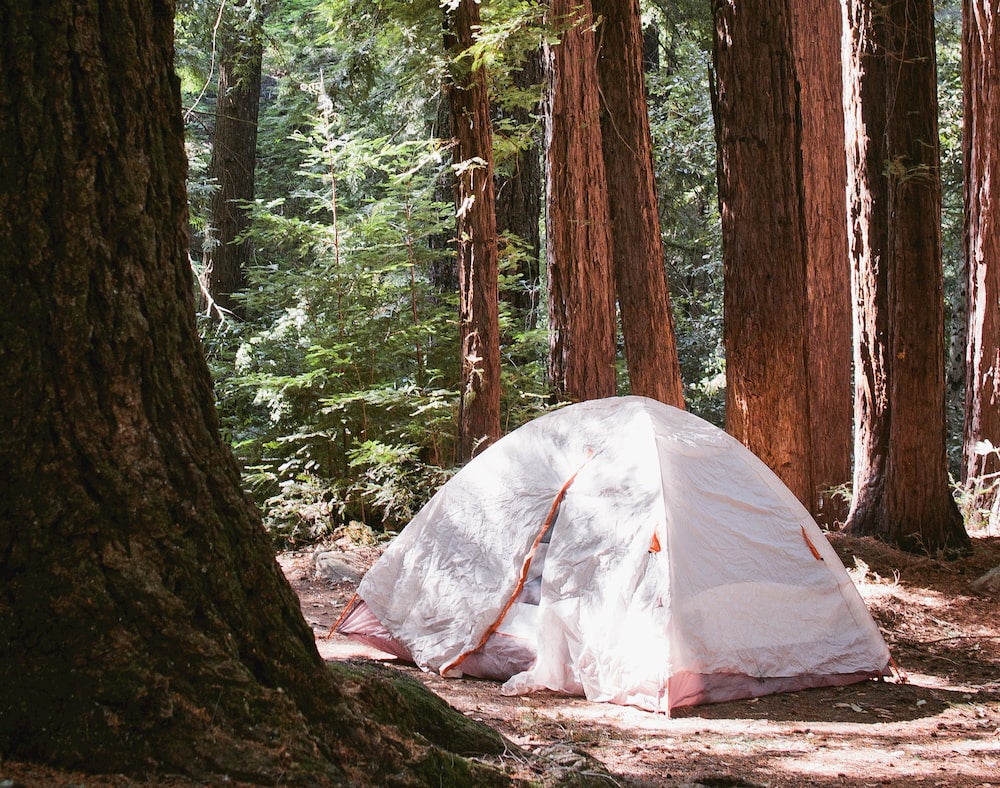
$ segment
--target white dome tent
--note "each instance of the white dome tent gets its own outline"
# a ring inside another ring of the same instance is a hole
[[[515,695],[543,689],[664,712],[677,707],[864,680],[887,672],[889,650],[836,554],[805,508],[759,459],[732,437],[698,417],[650,399],[635,396],[582,402],[545,415],[505,436],[456,474],[414,518],[364,577],[337,630],[444,675],[472,675],[505,681],[501,691]]]

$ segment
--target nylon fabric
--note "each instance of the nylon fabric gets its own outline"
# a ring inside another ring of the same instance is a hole
[[[544,689],[658,711],[701,702],[856,681],[885,672],[889,651],[833,548],[808,513],[764,463],[726,433],[691,414],[640,396],[583,402],[542,416],[498,441],[448,482],[405,528],[363,579],[358,592],[375,618],[423,669],[439,671],[486,639],[483,647],[463,660],[458,670],[505,681],[503,693],[523,693]],[[495,632],[489,630],[517,590],[520,569],[561,488],[574,473],[549,531],[531,563],[525,585]]]

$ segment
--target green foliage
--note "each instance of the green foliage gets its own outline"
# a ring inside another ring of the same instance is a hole
[[[248,311],[262,316],[261,327],[243,339],[235,356],[236,383],[253,392],[253,402],[261,414],[256,433],[239,444],[241,453],[255,466],[258,491],[276,518],[282,514],[282,498],[311,500],[325,496],[331,523],[356,519],[398,529],[435,488],[452,459],[453,391],[457,370],[453,299],[436,291],[425,273],[436,255],[425,239],[447,230],[451,207],[432,200],[440,157],[435,141],[390,143],[386,139],[364,140],[347,135],[328,112],[321,112],[310,132],[297,135],[304,154],[300,188],[292,193],[305,216],[288,216],[283,199],[256,204],[253,237],[262,263],[251,272],[251,288],[246,297]]]
[[[451,191],[440,188],[450,159],[439,117],[448,58],[444,50],[443,12],[436,1],[361,0],[293,0],[265,6],[265,61],[258,148],[257,191],[251,235],[256,261],[244,301],[250,323],[203,324],[204,344],[214,371],[223,429],[247,470],[246,480],[275,536],[287,544],[316,539],[356,519],[382,529],[399,529],[452,472],[459,373],[456,294],[440,291],[434,273],[453,266]],[[712,157],[714,153],[703,47],[684,37],[704,23],[692,7],[671,10],[669,60],[651,80],[665,231],[685,369],[693,409],[708,416],[721,414],[720,276]],[[500,115],[495,133],[497,167],[502,172],[539,133],[538,119],[514,122],[510,111],[537,108],[542,88],[516,89],[510,75],[542,41],[542,6],[520,0],[484,5],[480,42],[466,57],[488,69]],[[197,270],[211,184],[205,180],[214,105],[213,64],[218,7],[184,3],[178,18],[178,68],[184,74],[191,168],[192,256]],[[548,339],[544,320],[530,320],[501,304],[503,428],[509,431],[545,410]],[[523,286],[515,274],[527,251],[515,237],[501,243],[501,291]]]
[[[941,158],[942,212],[942,233],[947,354],[946,359],[947,389],[948,445],[950,465],[953,473],[958,473],[961,463],[964,422],[964,374],[966,331],[966,290],[964,266],[963,127],[961,56],[961,7],[956,1],[936,4],[936,19],[939,95],[939,134]]]
[[[648,74],[650,118],[667,270],[676,325],[678,350],[688,409],[720,426],[724,418],[725,365],[722,338],[722,272],[721,235],[715,175],[715,138],[709,86],[711,27],[710,9],[702,3],[656,4],[647,11],[647,19],[659,30],[662,59],[660,69]]]
[[[450,164],[442,87],[452,54],[445,51],[444,8],[435,0],[288,0],[254,6],[264,10],[266,43],[252,240],[257,258],[245,299],[249,323],[203,324],[203,339],[215,377],[224,431],[247,468],[246,478],[277,538],[290,542],[312,540],[355,520],[383,529],[398,529],[452,472],[459,378],[456,295],[441,286],[439,273],[453,267],[454,210],[447,176]],[[725,364],[722,343],[722,268],[710,89],[711,7],[697,0],[644,3],[644,20],[659,32],[659,64],[647,76],[662,230],[688,408],[719,425],[724,417]],[[539,134],[538,120],[512,121],[513,109],[536,111],[541,87],[514,88],[512,74],[543,39],[542,5],[524,0],[494,0],[483,5],[480,41],[464,58],[488,69],[496,112],[495,156],[498,172],[504,173]],[[215,98],[212,77],[219,6],[188,0],[177,5],[177,68],[186,94],[194,266],[198,266],[211,184],[205,179]],[[938,4],[946,280],[952,336],[961,344],[961,124],[958,5]],[[547,339],[544,310],[537,322],[501,303],[503,430],[513,429],[546,409]],[[501,292],[523,285],[514,274],[528,252],[516,237],[501,240]],[[960,394],[950,400],[951,413],[960,414]]]
[[[436,137],[442,82],[447,63],[443,49],[443,16],[437,2],[354,2],[293,0],[270,8],[259,136],[258,194],[251,233],[257,259],[244,300],[253,323],[220,327],[205,323],[205,343],[214,367],[224,425],[274,534],[287,542],[314,538],[355,518],[389,530],[403,525],[450,473],[454,449],[458,373],[457,294],[439,291],[432,272],[454,265],[447,240],[454,232],[453,206],[439,183],[448,166],[447,144]],[[521,330],[505,312],[506,351],[511,362],[503,377],[513,393],[505,410],[511,427],[538,411],[540,398],[519,393],[541,386],[544,376],[544,338]],[[200,92],[212,68],[205,54],[212,15],[192,5],[181,27],[184,51],[194,54],[186,85]],[[190,190],[194,230],[203,224],[210,186],[197,178],[207,160],[207,127],[191,112],[192,175]],[[524,26],[507,16],[497,23],[494,41],[511,41]],[[214,95],[208,90],[195,99],[210,109]],[[520,252],[514,242],[506,247],[509,266]],[[498,59],[484,48],[479,55],[494,64]]]
[[[953,493],[963,518],[965,529],[971,534],[991,535],[1000,523],[1000,472],[989,471],[961,482],[952,482]],[[980,440],[973,448],[974,453],[983,458],[982,463],[988,467],[995,467],[1000,457],[1000,447],[996,447],[988,440]]]

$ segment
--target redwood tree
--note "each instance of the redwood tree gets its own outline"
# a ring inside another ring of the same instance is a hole
[[[602,147],[607,178],[616,285],[631,393],[648,396],[678,407],[685,406],[666,272],[653,170],[652,145],[643,73],[643,34],[638,0],[594,0],[594,13],[601,18],[598,68],[603,102],[601,115]]]
[[[842,14],[838,0],[795,0],[791,3],[793,39],[800,103],[802,159],[802,196],[806,230],[809,419],[813,488],[809,507],[822,523],[844,522],[847,512],[847,501],[828,492],[831,488],[850,482],[852,473],[851,449],[853,430],[851,299],[846,220],[846,167],[842,89],[841,48]]]
[[[173,69],[173,3],[2,0],[0,52],[0,270],[5,284],[0,307],[0,485],[0,755],[96,770],[148,775],[160,770],[276,783],[292,773],[354,784],[383,784],[391,778],[474,784],[491,776],[374,719],[406,719],[398,693],[374,703],[381,691],[344,677],[337,681],[323,664],[294,595],[278,568],[254,507],[242,492],[239,470],[219,435],[209,375],[198,341],[186,237],[185,160],[178,85]]]
[[[615,355],[616,315],[609,211],[602,151],[594,18],[590,0],[551,0],[547,19],[558,40],[546,46],[547,96],[546,108],[547,264],[549,296],[550,380],[556,396],[578,401],[615,395],[616,389]]]
[[[482,66],[475,63],[470,53],[480,24],[479,7],[477,0],[457,0],[453,13],[453,33],[455,41],[454,82],[451,92],[453,134],[457,143],[455,184],[458,250],[462,387],[460,402],[459,452],[462,459],[467,459],[500,437],[500,360],[498,306],[498,251],[490,107],[486,72]]]
[[[978,444],[987,441],[995,447],[1000,447],[1000,275],[1000,226],[996,213],[1000,206],[1000,43],[992,34],[1000,31],[1000,16],[995,6],[982,0],[966,0],[963,11],[964,150],[965,172],[965,251],[967,271],[968,335],[966,362],[966,397],[963,480],[974,490],[980,477],[1000,471],[1000,458],[994,453],[977,449]],[[996,494],[983,486],[975,504],[995,509]]]
[[[815,487],[809,412],[809,333],[806,220],[802,192],[802,136],[790,14],[787,0],[716,0],[715,9],[716,111],[720,202],[724,265],[724,338],[726,349],[726,429],[765,461],[804,504],[811,503]]]
[[[940,184],[933,7],[931,0],[846,0],[845,109],[848,145],[848,172],[855,336],[856,423],[854,494],[847,527],[855,534],[875,536],[908,550],[932,552],[962,548],[969,542],[949,488],[945,443],[942,251],[940,229]]]
[[[500,235],[515,236],[520,247],[513,273],[515,278],[514,286],[501,293],[501,299],[513,306],[522,329],[534,329],[537,325],[539,306],[541,243],[540,222],[542,206],[543,182],[541,147],[541,135],[535,127],[538,107],[515,106],[499,110],[503,119],[513,122],[524,139],[511,160],[496,177],[496,202],[497,230]],[[514,70],[512,76],[513,88],[524,93],[535,93],[543,79],[542,54],[539,46],[528,52]]]
[[[256,153],[263,44],[263,34],[260,3],[253,0],[224,7],[219,33],[219,52],[216,108],[211,157],[208,174],[216,182],[209,206],[209,225],[206,234],[203,256],[205,289],[211,299],[207,311],[211,316],[222,320],[229,313],[242,317],[243,309],[234,296],[246,288],[246,274],[252,254],[252,244],[246,234],[251,218],[244,204],[254,199]]]

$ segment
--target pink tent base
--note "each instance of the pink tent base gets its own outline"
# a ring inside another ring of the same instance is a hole
[[[783,692],[797,692],[805,689],[833,686],[844,686],[892,674],[887,666],[881,671],[863,671],[851,673],[823,675],[809,674],[785,677],[757,677],[733,673],[701,674],[685,672],[675,674],[668,679],[667,697],[670,709],[758,697]],[[399,643],[378,620],[364,601],[356,597],[337,626],[338,632],[408,662],[413,662],[412,656],[403,644]],[[524,649],[515,648],[517,659],[505,660],[501,657],[479,660],[479,654],[474,654],[462,663],[463,674],[493,680],[504,681],[516,672],[526,669]]]
[[[806,689],[831,686],[845,686],[881,676],[891,675],[888,666],[881,672],[864,671],[852,673],[824,675],[809,674],[786,677],[754,677],[741,674],[697,674],[685,672],[672,675],[668,683],[669,705],[671,709],[704,704],[758,697],[781,692],[796,692]]]

